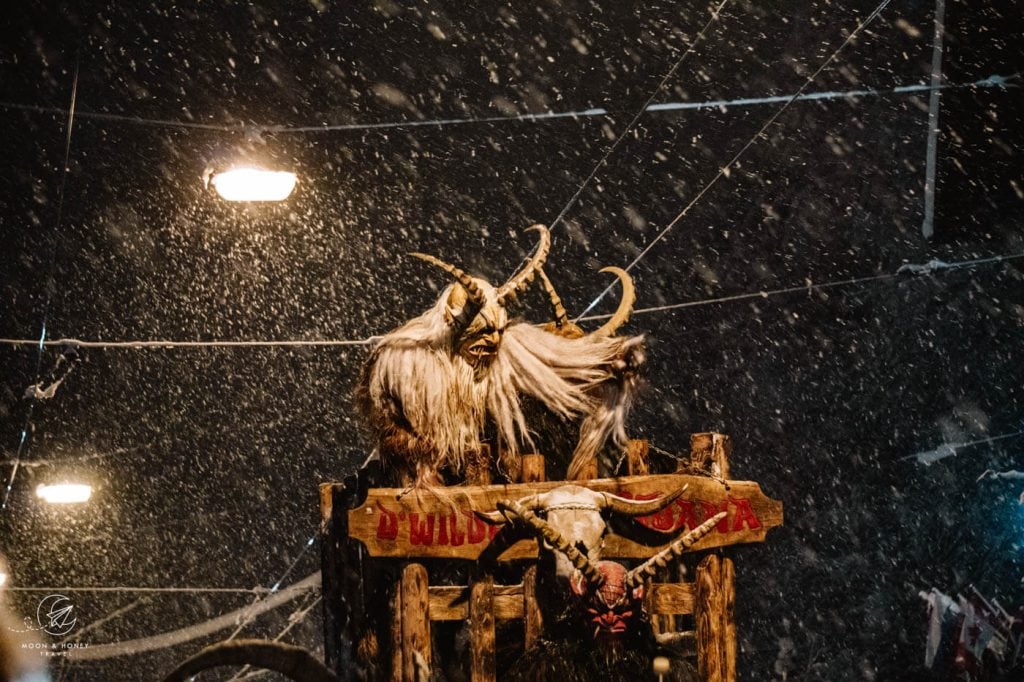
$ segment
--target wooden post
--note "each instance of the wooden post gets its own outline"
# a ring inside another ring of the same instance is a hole
[[[465,464],[465,471],[466,485],[487,485],[491,483],[491,470],[490,472],[491,450],[489,444],[483,443],[479,452],[467,456]]]
[[[709,470],[712,475],[728,480],[730,476],[729,460],[731,453],[731,439],[723,434],[711,432],[691,434],[691,467],[696,470]]]
[[[537,565],[531,565],[525,571],[523,577],[523,602],[524,646],[527,650],[536,643],[542,633],[543,623],[543,618],[536,595],[537,587]]]
[[[365,607],[368,592],[373,594],[377,581],[367,581],[362,544],[349,537],[348,512],[365,500],[369,482],[367,476],[358,473],[346,478],[342,485],[324,484],[320,486],[321,522],[320,526],[321,568],[323,579],[323,596],[325,655],[326,665],[343,680],[353,679],[368,662],[358,659],[356,648],[366,649],[364,639],[373,635]]]
[[[646,475],[649,473],[649,441],[642,439],[633,439],[629,441],[627,450],[628,468],[629,475],[633,476]]]
[[[599,478],[598,462],[597,457],[595,457],[584,465],[574,480],[581,481],[587,481]]]
[[[696,603],[695,607],[697,642],[697,653],[698,671],[700,678],[706,682],[726,682],[724,661],[723,632],[722,615],[726,604],[722,590],[722,576],[721,563],[718,556],[713,554],[705,557],[698,566],[696,573]]]
[[[733,562],[729,557],[722,557],[722,589],[724,600],[724,605],[722,617],[722,625],[724,649],[723,656],[724,678],[725,682],[733,682],[736,678],[737,647],[735,613],[735,570]]]
[[[321,572],[324,577],[339,575],[341,541],[338,537],[339,525],[347,526],[347,512],[336,514],[333,506],[334,488],[329,484],[321,484],[319,489],[321,514],[320,535],[321,563]],[[344,620],[346,619],[344,597],[336,582],[324,580],[322,586],[323,597],[325,652],[325,658],[327,667],[337,673],[341,670],[342,659],[347,658],[341,651],[344,640],[342,634]]]
[[[524,483],[535,482],[541,482],[546,480],[545,467],[545,459],[543,455],[537,454],[526,454],[522,456],[522,465],[520,477],[520,481]]]
[[[428,575],[424,565],[410,562],[403,568],[401,580],[402,679],[406,682],[425,682],[432,677],[431,642],[429,612]]]
[[[537,597],[537,567],[535,563],[525,570],[523,577],[523,607],[524,647],[528,649],[535,644],[542,631],[543,625],[543,620]],[[545,462],[543,455],[533,454],[523,455],[521,477],[522,483],[546,481]]]
[[[402,621],[402,581],[400,576],[394,586],[394,590],[390,602],[391,612],[390,633],[390,654],[391,666],[389,679],[393,682],[402,682],[403,676],[403,657],[402,648],[403,644]]]
[[[492,575],[483,576],[472,582],[470,589],[469,610],[470,682],[494,682],[496,674],[495,655],[494,585]]]

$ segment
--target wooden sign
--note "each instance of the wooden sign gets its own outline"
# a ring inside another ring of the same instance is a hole
[[[499,499],[516,499],[565,485],[564,481],[501,485],[467,486],[407,491],[390,488],[369,489],[366,502],[348,513],[348,536],[363,542],[370,556],[381,557],[478,559],[501,529],[487,524],[473,512],[494,510]],[[688,490],[661,512],[637,519],[640,524],[660,533],[646,533],[649,543],[616,535],[608,535],[602,556],[606,558],[648,558],[685,530],[693,528],[722,510],[728,514],[714,530],[694,546],[694,550],[763,541],[768,530],[783,523],[782,503],[765,496],[757,483],[748,481],[721,481],[708,477],[678,474],[667,474],[592,480],[585,487],[635,499],[651,499],[686,486]],[[503,550],[497,559],[504,561],[536,557],[537,545],[534,539],[520,539]]]

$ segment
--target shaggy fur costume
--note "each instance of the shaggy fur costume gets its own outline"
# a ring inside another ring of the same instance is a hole
[[[512,322],[503,332],[497,352],[485,371],[475,370],[457,351],[461,327],[451,324],[445,310],[453,287],[448,287],[431,309],[382,337],[364,368],[357,393],[358,402],[375,435],[383,467],[407,481],[430,482],[441,469],[457,475],[481,452],[485,430],[493,427],[504,471],[511,476],[518,472],[520,447],[532,445],[531,428],[524,415],[521,398],[528,395],[563,420],[582,420],[579,439],[570,467],[570,475],[596,456],[610,436],[618,447],[626,446],[625,424],[636,383],[635,370],[642,361],[642,337],[586,337],[570,340],[523,322]]]
[[[612,644],[570,639],[554,641],[542,640],[519,656],[504,675],[500,676],[502,682],[637,682],[647,681],[656,682],[660,679],[652,670],[653,657],[661,655],[670,659],[670,669],[661,679],[667,682],[700,682],[697,672],[690,662],[676,654],[660,650],[650,637],[637,638]]]

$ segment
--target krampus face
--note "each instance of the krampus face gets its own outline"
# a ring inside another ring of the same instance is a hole
[[[582,573],[577,573],[570,581],[571,590],[578,597],[581,614],[595,639],[612,639],[620,636],[629,631],[642,612],[642,601],[646,590],[643,584],[631,588],[626,584],[627,570],[617,562],[601,560],[595,563],[598,571],[604,578],[604,582],[598,586],[593,586]]]
[[[458,284],[454,285],[448,298],[446,315],[450,323],[455,324],[460,320],[473,315],[465,325],[463,330],[456,341],[456,351],[479,375],[490,365],[498,351],[504,331],[508,323],[508,314],[505,306],[498,296],[498,292],[490,283],[478,278],[473,278],[477,293],[476,300],[470,300],[465,288]]]

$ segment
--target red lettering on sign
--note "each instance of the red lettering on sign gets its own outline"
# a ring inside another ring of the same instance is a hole
[[[678,500],[677,498],[675,505],[680,508],[681,513],[674,526],[673,530],[681,530],[685,528],[690,531],[700,525],[697,519],[694,501],[687,500]]]
[[[476,544],[482,542],[486,536],[487,532],[487,524],[476,516],[472,511],[463,511],[468,520],[467,541],[471,544]]]
[[[720,512],[728,512],[728,501],[717,504],[701,500],[700,502],[703,512],[703,517],[705,520],[710,519]],[[720,533],[729,533],[728,517],[724,517],[716,526],[716,530]]]
[[[470,510],[462,510],[460,514],[401,512],[389,511],[377,500],[376,505],[380,513],[376,533],[378,539],[384,541],[395,541],[403,530],[399,528],[408,522],[408,538],[411,545],[459,547],[465,544],[477,544],[494,539],[501,527],[488,524]],[[756,514],[748,498],[729,498],[721,502],[677,499],[674,504],[654,514],[638,518],[639,522],[652,529],[662,532],[669,532],[694,529],[700,525],[701,520],[706,520],[723,511],[731,513],[716,525],[716,531],[724,534],[762,528],[762,523]],[[656,498],[659,493],[632,496],[625,492],[623,496],[644,500]],[[463,514],[466,518],[465,528],[458,527]]]
[[[459,518],[458,514],[454,513],[447,517],[450,531],[450,540],[452,546],[460,546],[464,544],[466,538],[465,533],[458,529],[457,524]]]
[[[428,546],[433,544],[433,534],[435,522],[435,514],[427,514],[422,522],[419,521],[419,514],[413,512],[409,512],[410,532],[410,541],[412,545],[426,545]]]
[[[761,523],[753,511],[749,499],[736,499],[730,498],[729,502],[735,507],[735,516],[732,528],[733,532],[743,530],[744,526],[750,529],[756,529],[761,527]]]
[[[389,511],[381,505],[379,501],[376,503],[381,513],[376,534],[378,539],[385,540],[395,540],[398,535],[398,517],[396,513]]]
[[[439,524],[437,540],[437,545],[449,545],[448,529],[449,525],[447,516],[443,515],[440,515],[439,520]]]

